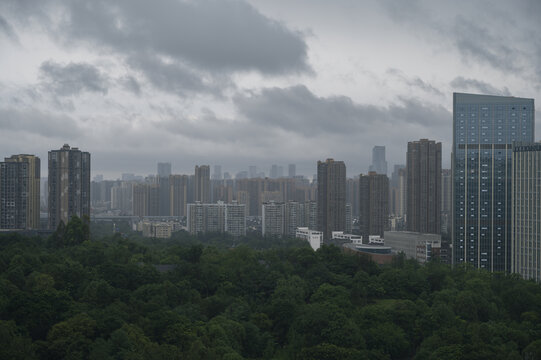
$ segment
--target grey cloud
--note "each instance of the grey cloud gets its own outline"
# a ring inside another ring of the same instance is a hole
[[[359,104],[354,103],[349,97],[339,96],[325,98],[316,96],[302,85],[285,88],[270,88],[264,89],[259,93],[237,95],[234,99],[235,104],[241,114],[252,121],[257,122],[268,127],[278,127],[284,130],[302,134],[307,137],[316,136],[322,134],[350,134],[356,132],[380,132],[382,126],[390,126],[407,123],[428,127],[445,125],[451,117],[449,112],[441,106],[431,105],[426,105],[417,100],[401,98],[399,104],[394,104],[388,107]]]
[[[178,61],[174,60],[166,61],[156,56],[139,53],[128,59],[128,63],[134,68],[140,70],[153,85],[162,90],[174,93],[178,95],[186,95],[190,93],[206,92],[220,97],[222,89],[228,86],[232,86],[229,79],[225,79],[219,76],[206,76]]]
[[[408,86],[418,88],[426,92],[434,94],[440,96],[445,96],[442,92],[430,84],[424,81],[419,77],[408,78],[401,70],[391,68],[387,70],[387,73],[394,76],[398,78]]]
[[[138,81],[132,76],[128,75],[129,76],[120,77],[122,78],[118,79],[118,83],[124,88],[129,91],[137,95],[140,95],[141,91],[141,87]]]
[[[474,79],[467,79],[461,76],[459,76],[451,81],[450,85],[454,88],[464,90],[472,90],[478,92],[482,94],[504,96],[511,96],[511,95],[507,87],[500,89],[497,88],[488,83]]]
[[[515,70],[519,70],[516,60],[517,56],[521,55],[518,50],[506,45],[506,40],[491,33],[488,29],[462,17],[458,16],[455,21],[454,28],[455,41],[457,48],[466,59],[474,59],[483,63],[487,63],[495,68],[505,71]]]
[[[77,122],[73,119],[65,115],[59,115],[47,112],[43,112],[38,109],[25,107],[24,110],[13,108],[0,108],[0,126],[3,132],[17,132],[24,135],[33,134],[50,138],[56,138],[69,139],[78,138],[82,132]]]
[[[86,40],[131,54],[143,51],[171,57],[207,71],[239,71],[256,70],[266,74],[278,74],[309,71],[309,67],[306,62],[307,47],[301,35],[288,29],[282,24],[263,16],[248,4],[238,1],[197,1],[193,2],[169,0],[153,1],[140,0],[112,2],[103,0],[97,0],[90,3],[83,1],[69,1],[69,20],[60,28],[74,40]]]
[[[15,42],[19,42],[18,37],[10,23],[3,17],[0,14],[0,33],[4,33],[8,38]]]
[[[62,96],[67,96],[76,95],[83,92],[94,92],[107,93],[108,80],[106,76],[101,73],[97,68],[92,65],[84,63],[72,63],[65,65],[60,64],[50,61],[46,61],[40,67],[40,75],[42,79],[42,84],[50,89],[56,94]]]

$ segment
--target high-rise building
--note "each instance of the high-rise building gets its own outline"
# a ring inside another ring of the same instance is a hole
[[[346,203],[351,204],[352,210],[352,216],[358,217],[359,213],[359,177],[357,176],[355,177],[346,179]]]
[[[541,143],[530,143],[516,142],[513,147],[512,174],[512,208],[511,227],[511,272],[520,274],[524,279],[533,279],[537,282],[541,282],[541,233],[538,229],[541,229],[541,199]]]
[[[407,230],[411,232],[441,234],[441,162],[442,156],[441,143],[426,139],[422,139],[418,141],[408,142],[407,155]]]
[[[273,201],[262,204],[262,236],[283,236],[285,232],[285,203],[276,203]]]
[[[72,148],[66,143],[61,149],[48,151],[48,174],[49,196],[48,202],[49,218],[49,229],[55,229],[61,221],[66,225],[70,218],[75,215],[79,217],[90,216],[90,176],[91,160],[90,153],[80,151],[77,147]]]
[[[369,172],[368,175],[360,175],[360,204],[359,225],[360,233],[366,244],[370,235],[375,235],[384,236],[384,231],[388,230],[389,216],[389,180],[387,176],[383,174],[378,174],[375,172]]]
[[[442,169],[442,181],[441,179],[442,187],[441,214],[441,223],[442,233],[446,234],[450,234],[451,220],[452,188],[452,174],[451,169]]]
[[[453,137],[452,160],[453,194],[453,227],[452,231],[453,251],[453,264],[467,263],[476,268],[482,268],[492,271],[511,271],[511,175],[512,145],[513,141],[533,142],[534,132],[534,99],[454,93],[453,98]]]
[[[40,159],[33,155],[20,154],[5,158],[4,162],[0,162],[0,229],[40,229]]]
[[[112,187],[111,190],[111,208],[113,209],[120,210],[121,215],[132,215],[132,204],[133,184],[129,182],[124,182],[124,181],[119,184]]]
[[[161,216],[168,216],[172,215],[170,211],[171,204],[170,191],[170,175],[166,177],[158,177],[158,191],[159,203],[158,208],[159,206],[158,215]]]
[[[171,168],[171,163],[169,162],[161,162],[157,164],[157,174],[159,178],[168,178],[171,174],[172,173]]]
[[[294,164],[289,164],[288,167],[288,177],[291,178],[295,178],[296,174],[296,165]]]
[[[402,217],[406,214],[406,210],[407,180],[407,172],[405,167],[397,169],[397,172],[394,183],[396,185],[391,185],[390,190],[390,213],[397,217]]]
[[[372,163],[369,169],[369,172],[375,172],[381,174],[387,175],[387,170],[386,151],[385,146],[374,146],[372,152]]]
[[[214,171],[212,177],[213,180],[222,180],[222,172],[221,165],[214,165]]]
[[[195,166],[195,173],[194,196],[194,201],[198,201],[202,203],[210,203],[210,167],[207,165],[202,165],[200,166]]]
[[[351,234],[352,232],[353,219],[352,216],[352,206],[350,203],[346,203],[345,220],[345,228],[344,232],[348,233],[346,234]]]
[[[318,230],[323,232],[324,240],[327,241],[331,239],[332,231],[344,231],[346,218],[346,167],[343,161],[335,161],[332,159],[328,159],[324,162],[318,160],[317,167],[317,185],[318,183],[317,193]]]
[[[246,220],[245,205],[234,202],[228,205],[220,201],[214,204],[191,203],[187,205],[187,219],[188,231],[193,234],[209,232],[227,232],[234,236],[244,236],[246,233]]]
[[[133,215],[141,217],[152,216],[159,216],[159,199],[160,191],[159,184],[154,183],[150,184],[133,184]]]
[[[170,193],[170,212],[171,216],[186,216],[186,210],[188,198],[188,175],[172,175],[169,177]]]

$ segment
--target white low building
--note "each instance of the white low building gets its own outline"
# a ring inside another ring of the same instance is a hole
[[[362,236],[358,235],[344,233],[343,231],[333,231],[332,234],[332,239],[335,240],[345,240],[354,244],[362,244]]]
[[[296,236],[297,238],[302,239],[308,241],[313,250],[316,250],[320,248],[323,242],[323,233],[319,231],[311,230],[307,227],[298,227],[296,231]]]

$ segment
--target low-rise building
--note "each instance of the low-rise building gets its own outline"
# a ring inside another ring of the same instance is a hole
[[[435,257],[439,256],[439,250],[441,247],[441,235],[437,234],[429,234],[405,231],[386,231],[384,235],[384,242],[386,246],[391,246],[393,254],[404,253],[407,258],[415,259],[422,263],[426,262]]]
[[[316,250],[320,248],[323,242],[323,233],[319,231],[314,230],[310,230],[308,227],[298,227],[296,231],[296,237],[304,240],[308,241],[313,250]]]

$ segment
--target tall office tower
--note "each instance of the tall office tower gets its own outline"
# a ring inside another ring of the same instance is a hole
[[[452,188],[452,174],[451,169],[442,169],[442,189],[441,212],[441,219],[442,233],[446,234],[450,234],[451,218]]]
[[[71,148],[67,143],[59,150],[52,150],[48,152],[48,172],[49,194],[48,204],[49,216],[49,229],[56,229],[60,222],[67,224],[71,217],[75,215],[79,217],[90,216],[90,174],[91,160],[90,153],[80,151],[77,147]]]
[[[360,175],[360,208],[359,221],[360,233],[363,238],[363,242],[368,243],[368,239],[369,235],[375,235],[384,236],[384,231],[388,230],[389,216],[389,194],[389,181],[387,176],[383,174],[378,174],[375,172],[369,172],[368,175]]]
[[[250,166],[249,167],[249,171],[248,169],[249,177],[250,178],[256,178],[258,174],[257,173],[257,167],[253,165],[252,165]]]
[[[284,203],[276,203],[272,201],[270,202],[262,204],[262,236],[281,236],[284,234],[285,224],[285,207]]]
[[[453,264],[467,263],[476,268],[484,268],[490,271],[511,271],[511,175],[512,145],[514,141],[533,142],[534,132],[534,99],[453,93],[453,137],[452,160],[453,194],[453,234]]]
[[[335,161],[332,159],[328,159],[324,162],[318,160],[317,167],[317,181],[318,185],[317,192],[318,228],[323,233],[325,241],[329,241],[332,237],[332,231],[345,231],[346,205],[346,168],[343,161]]]
[[[387,164],[385,152],[385,146],[374,146],[374,147],[372,151],[372,164],[369,168],[369,172],[375,172],[379,174],[382,174],[387,175]]]
[[[170,212],[171,216],[186,216],[186,212],[188,189],[188,175],[172,175],[169,177],[170,193]]]
[[[512,170],[512,204],[511,209],[512,213],[511,222],[511,272],[520,274],[524,279],[533,279],[537,282],[541,281],[541,233],[538,229],[541,229],[541,193],[539,189],[541,185],[541,143],[534,143],[515,142],[513,147]]]
[[[296,165],[294,164],[289,164],[288,167],[288,177],[291,178],[295,178],[296,174]]]
[[[408,142],[407,157],[407,230],[413,232],[439,234],[441,233],[441,160],[442,156],[441,149],[441,143],[426,139],[422,139],[418,141]]]
[[[212,175],[212,179],[215,180],[222,180],[222,170],[220,165],[214,165],[214,170]]]
[[[194,201],[199,201],[203,203],[210,203],[210,167],[207,165],[202,165],[200,166],[195,166],[195,172],[194,195]]]
[[[161,163],[161,162],[157,164],[157,174],[159,178],[168,178],[171,174],[172,173],[171,168],[171,163],[169,162],[165,162]]]
[[[346,181],[346,203],[350,204],[352,208],[352,216],[357,217],[359,214],[359,177],[357,176],[353,178],[348,178]]]
[[[40,159],[33,155],[20,154],[5,158],[4,162],[0,162],[0,229],[40,229]]]

